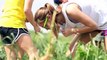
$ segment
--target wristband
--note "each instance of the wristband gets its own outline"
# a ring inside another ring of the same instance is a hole
[[[75,33],[75,29],[73,28],[71,28],[71,33]]]
[[[76,28],[71,28],[71,32],[75,34],[78,33],[78,29]]]

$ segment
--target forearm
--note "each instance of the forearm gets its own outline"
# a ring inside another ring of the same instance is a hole
[[[89,27],[85,27],[81,28],[71,28],[71,33],[75,33],[73,34],[78,33],[80,34],[89,32],[93,31],[97,29],[97,27],[91,27],[93,28]]]
[[[35,28],[37,25],[38,24],[34,21],[33,16],[33,15],[32,11],[29,11],[25,12],[27,19]]]
[[[37,26],[36,22],[34,22],[33,13],[32,12],[32,8],[33,0],[25,0],[25,4],[24,9],[27,20],[31,23],[34,27]]]

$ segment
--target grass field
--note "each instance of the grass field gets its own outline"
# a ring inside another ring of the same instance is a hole
[[[78,46],[74,60],[107,60],[107,55],[104,51],[103,43],[102,42],[102,46],[103,47],[99,48],[95,46],[90,43],[88,43],[88,44],[84,46],[80,41],[78,45]],[[53,56],[51,60],[73,60],[71,59],[72,57],[71,56],[67,57],[65,55],[66,51],[68,50],[69,44],[72,39],[72,37],[71,36],[67,37],[65,37],[62,35],[61,34],[53,46],[54,47],[52,52],[53,54]],[[37,35],[32,31],[30,31],[31,36],[35,46],[36,47],[39,49],[39,55],[42,56],[46,53],[47,47],[49,44],[51,37],[50,39],[50,34],[48,33],[42,33],[38,35]],[[0,40],[0,60],[6,60],[6,56],[4,51],[3,46]],[[28,60],[28,58],[26,54],[23,56],[23,60]]]

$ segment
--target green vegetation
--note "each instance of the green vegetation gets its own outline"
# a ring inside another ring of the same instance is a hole
[[[91,42],[84,46],[81,42],[79,42],[78,47],[76,53],[75,59],[74,60],[107,60],[107,55],[104,51],[103,43],[102,42],[102,46],[103,47],[99,48],[91,44]],[[71,36],[67,37],[65,37],[61,35],[59,37],[53,46],[54,48],[52,54],[53,52],[53,56],[51,60],[73,60],[70,58],[73,58],[71,56],[67,57],[65,55],[66,51],[68,50],[69,44],[72,39],[72,37]],[[32,31],[30,31],[31,36],[33,41],[35,45],[35,48],[36,46],[39,50],[39,55],[42,56],[46,53],[47,47],[49,45],[50,39],[50,34],[48,33],[40,33],[37,35]],[[4,51],[3,46],[0,40],[0,60],[6,60],[6,56]],[[23,60],[28,60],[28,56],[26,54],[23,56]]]

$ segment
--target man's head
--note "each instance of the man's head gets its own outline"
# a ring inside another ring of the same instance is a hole
[[[58,5],[62,3],[62,1],[60,0],[54,0],[54,3]]]
[[[54,0],[54,3],[58,5],[64,3],[68,2],[68,0]]]

